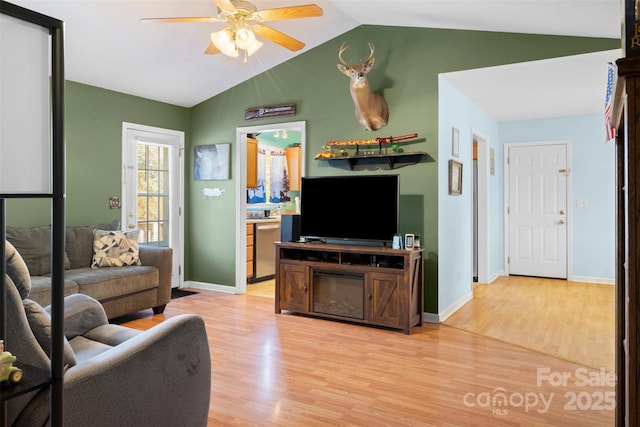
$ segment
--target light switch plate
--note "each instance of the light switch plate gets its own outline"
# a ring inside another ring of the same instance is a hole
[[[579,208],[584,208],[588,207],[588,199],[582,198],[578,198],[576,201],[576,206]]]

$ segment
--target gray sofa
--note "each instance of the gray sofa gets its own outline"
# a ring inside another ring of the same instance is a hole
[[[65,239],[65,296],[78,293],[87,295],[99,301],[104,308],[108,318],[111,319],[142,310],[151,308],[157,314],[163,312],[171,297],[171,284],[172,252],[171,248],[143,246],[139,247],[140,265],[92,268],[94,229],[105,230],[117,230],[119,222],[115,222],[93,226],[66,227]],[[51,234],[50,225],[30,228],[7,227],[7,239],[16,249],[25,261],[31,276],[31,287],[30,298],[42,306],[50,305],[51,297],[50,259],[51,243]]]

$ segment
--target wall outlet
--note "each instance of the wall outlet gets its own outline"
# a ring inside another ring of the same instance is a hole
[[[576,206],[579,208],[584,208],[588,207],[588,199],[582,198],[578,198],[576,201]]]

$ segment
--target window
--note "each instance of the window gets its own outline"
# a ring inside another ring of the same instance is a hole
[[[145,244],[155,246],[169,246],[169,164],[169,147],[161,145],[143,142],[138,142],[137,149],[138,174],[137,185],[137,227],[140,231],[139,242]]]

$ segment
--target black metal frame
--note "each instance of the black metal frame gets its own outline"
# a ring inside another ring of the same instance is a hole
[[[0,318],[0,333],[3,340],[6,336],[6,302],[4,280],[6,272],[6,258],[4,241],[6,240],[6,212],[5,199],[16,198],[50,198],[52,202],[52,244],[51,251],[52,305],[51,318],[52,330],[51,357],[51,426],[63,426],[63,383],[64,293],[65,214],[65,202],[64,125],[64,52],[63,22],[59,20],[19,6],[0,0],[0,13],[18,19],[35,24],[48,29],[51,36],[51,128],[52,193],[43,194],[3,194],[0,188],[0,259],[0,287],[1,291]],[[2,426],[7,424],[6,401],[0,406]],[[11,343],[7,343],[10,349]]]

